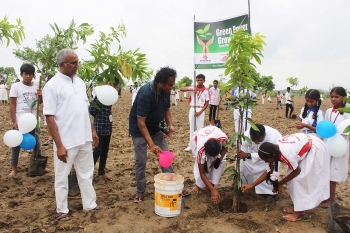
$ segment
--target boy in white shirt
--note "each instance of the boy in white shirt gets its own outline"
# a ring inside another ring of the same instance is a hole
[[[205,88],[204,84],[205,80],[205,76],[202,74],[198,74],[196,78],[197,85],[194,90],[194,87],[183,87],[179,90],[182,91],[193,91],[190,93],[190,97],[188,101],[188,102],[191,108],[190,109],[189,113],[190,131],[190,138],[189,143],[185,151],[191,151],[190,143],[191,143],[194,131],[199,129],[203,127],[204,126],[205,114],[205,110],[208,106],[209,102],[209,93],[207,89]]]
[[[10,111],[11,117],[13,124],[14,129],[18,130],[18,121],[19,117],[26,113],[31,113],[36,116],[37,108],[37,103],[33,105],[34,102],[37,101],[42,102],[41,90],[39,90],[38,84],[32,81],[35,74],[35,68],[30,64],[23,64],[20,69],[20,74],[23,79],[23,82],[17,82],[13,84],[10,90]],[[11,178],[17,176],[17,168],[20,149],[20,145],[12,148],[11,155],[11,165],[13,171],[7,176]],[[39,139],[36,146],[38,148],[37,152],[39,158],[41,155],[41,147]],[[28,132],[34,136],[35,130]],[[46,173],[51,171],[49,169],[45,168]]]

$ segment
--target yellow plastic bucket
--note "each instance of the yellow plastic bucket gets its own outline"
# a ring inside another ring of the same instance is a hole
[[[180,214],[181,210],[182,198],[182,190],[184,186],[184,176],[174,173],[161,173],[156,175],[155,175],[154,179],[155,183],[154,182],[155,192],[155,213],[160,216],[167,217],[174,217]]]

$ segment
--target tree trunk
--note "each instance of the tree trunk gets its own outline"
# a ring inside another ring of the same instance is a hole
[[[238,213],[239,211],[239,201],[241,184],[240,171],[240,161],[238,158],[236,161],[236,167],[235,167],[237,174],[235,177],[234,181],[233,190],[233,204],[232,208],[235,213]],[[239,134],[241,134],[243,130],[242,124],[243,122],[243,115],[241,115],[239,119],[238,125],[239,131],[238,129]],[[238,136],[237,138],[236,149],[237,154],[240,150],[242,142],[240,136]]]

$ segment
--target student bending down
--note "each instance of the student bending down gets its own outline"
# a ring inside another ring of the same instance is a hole
[[[242,186],[242,191],[245,192],[266,180],[273,183],[273,192],[281,192],[283,184],[288,184],[288,191],[295,207],[284,208],[284,212],[288,214],[282,217],[292,222],[301,220],[301,217],[305,214],[305,210],[311,209],[317,207],[321,201],[328,198],[330,188],[329,184],[330,172],[330,157],[326,146],[322,140],[312,135],[298,133],[296,134],[288,135],[277,141],[276,145],[268,142],[263,143],[258,150],[259,157],[268,164],[267,169],[256,181],[251,184],[246,184]],[[278,161],[288,164],[287,174],[285,178],[279,181],[278,167],[276,166]]]

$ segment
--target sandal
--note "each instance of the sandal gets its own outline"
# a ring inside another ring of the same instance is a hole
[[[144,194],[139,194],[137,192],[134,198],[134,203],[142,202],[144,199]]]
[[[60,221],[65,221],[70,220],[69,215],[68,217],[68,213],[63,213],[61,212],[56,215],[56,219]]]

